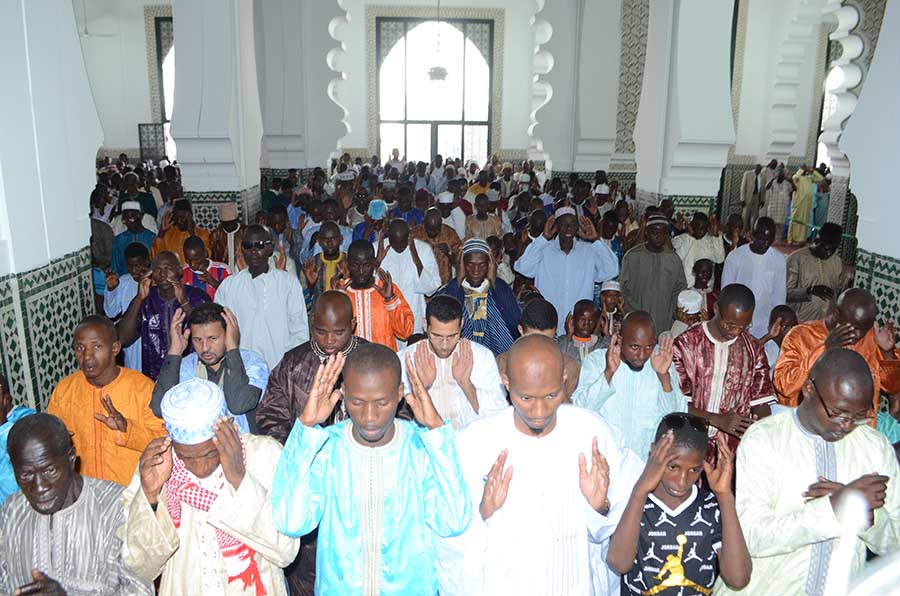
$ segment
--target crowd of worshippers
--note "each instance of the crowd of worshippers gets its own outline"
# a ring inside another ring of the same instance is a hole
[[[702,212],[681,218],[669,199],[638,214],[633,184],[625,195],[600,171],[593,180],[545,178],[531,163],[463,166],[457,160],[405,163],[396,150],[386,163],[355,164],[345,154],[329,174],[316,168],[302,185],[295,170],[262,192],[263,211],[247,226],[233,202],[220,205],[218,226],[209,232],[196,225],[174,164],[104,167],[92,197],[95,288],[101,313],[85,317],[73,330],[76,372],[60,380],[42,414],[16,404],[24,398],[0,378],[0,535],[0,592],[30,594],[383,594],[396,595],[823,594],[832,565],[863,573],[869,559],[900,550],[900,495],[896,446],[900,439],[900,367],[892,313],[880,313],[873,295],[851,284],[836,253],[843,230],[827,222],[787,258],[776,247],[778,223],[757,211],[746,230],[739,214],[724,226]],[[835,549],[841,530],[839,514],[850,493],[862,494],[868,515],[849,548]]]

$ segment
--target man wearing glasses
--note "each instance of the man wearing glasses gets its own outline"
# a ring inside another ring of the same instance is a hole
[[[241,331],[240,343],[242,347],[262,354],[271,370],[276,366],[285,352],[307,341],[309,337],[307,314],[302,288],[296,275],[270,266],[269,260],[274,250],[274,240],[268,229],[259,225],[248,226],[242,240],[241,249],[247,268],[225,279],[216,292],[216,302],[230,309],[236,315]]]
[[[855,535],[850,575],[858,574],[866,562],[866,549],[885,556],[900,546],[900,473],[893,449],[884,436],[868,426],[875,414],[870,400],[876,388],[866,360],[854,350],[834,347],[819,355],[801,384],[802,402],[797,409],[775,415],[753,425],[745,432],[737,458],[737,510],[752,560],[751,582],[741,591],[732,591],[720,582],[715,586],[715,594],[823,594],[840,526],[835,512],[850,489],[861,493],[869,512],[863,529]]]
[[[802,388],[812,366],[823,352],[829,348],[839,347],[857,352],[867,363],[873,378],[872,408],[878,410],[880,393],[884,391],[889,394],[900,392],[900,354],[894,346],[895,330],[893,322],[889,321],[882,326],[877,323],[878,310],[874,298],[864,289],[852,288],[843,292],[825,319],[799,324],[786,335],[782,343],[782,351],[775,369],[773,382],[779,394],[779,401],[784,405],[797,406],[804,396]]]
[[[715,435],[718,431],[726,432],[730,449],[734,452],[743,434],[753,422],[770,414],[770,405],[776,402],[775,394],[770,378],[769,367],[764,348],[748,331],[752,323],[755,301],[752,290],[741,284],[731,284],[723,288],[713,309],[713,319],[694,326],[675,339],[673,362],[678,373],[681,390],[688,400],[690,413],[707,420],[710,426],[709,460],[714,461],[716,452]]]

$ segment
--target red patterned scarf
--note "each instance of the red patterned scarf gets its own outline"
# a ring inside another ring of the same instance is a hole
[[[179,458],[173,456],[173,467],[171,476],[165,487],[168,512],[176,529],[180,528],[182,503],[197,510],[208,511],[215,501],[221,491],[225,490],[225,477],[220,467],[211,478],[216,484],[215,493],[200,486]],[[225,564],[228,584],[237,579],[242,580],[245,590],[253,586],[258,596],[266,596],[267,592],[261,580],[259,570],[255,560],[255,551],[231,535],[215,527],[215,536]],[[242,441],[242,453],[246,465],[246,448]]]

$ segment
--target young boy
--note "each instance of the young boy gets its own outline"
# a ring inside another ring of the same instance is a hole
[[[611,336],[619,332],[624,314],[624,299],[619,282],[610,280],[603,283],[600,287],[600,311],[596,331],[601,337],[605,338],[605,343],[601,347],[607,347]]]
[[[582,365],[587,355],[597,349],[608,346],[610,337],[601,337],[594,334],[599,318],[599,311],[591,300],[584,299],[577,302],[566,320],[566,334],[557,338],[558,342],[563,353],[572,356]]]
[[[497,277],[501,279],[512,287],[515,281],[515,275],[510,266],[508,257],[504,252],[504,247],[503,243],[498,236],[492,235],[487,238],[487,242],[489,246],[495,263],[497,268]]]
[[[702,419],[684,412],[666,415],[659,426],[643,473],[636,483],[620,522],[610,541],[607,563],[611,569],[622,574],[622,593],[635,595],[667,593],[685,595],[710,595],[718,574],[729,587],[738,590],[750,583],[751,560],[736,512],[735,499],[731,491],[734,460],[722,433],[717,434],[718,460],[715,469],[704,460],[707,448],[707,424]],[[704,470],[712,492],[697,488],[697,481]]]
[[[779,356],[782,342],[788,331],[798,324],[798,319],[795,311],[786,305],[779,305],[772,309],[769,320],[769,328],[768,333],[759,339],[759,343],[763,345],[765,350],[770,370],[770,379],[774,373],[775,366]]]
[[[215,298],[216,291],[223,280],[229,276],[231,272],[226,264],[209,260],[206,247],[198,236],[191,236],[184,241],[183,252],[186,263],[182,268],[182,281],[183,285],[189,285],[206,292],[211,301]]]
[[[318,527],[315,590],[317,594],[435,594],[437,590],[435,538],[460,535],[470,524],[472,508],[456,450],[452,427],[442,422],[408,354],[406,368],[413,392],[404,396],[418,423],[394,419],[399,402],[404,398],[400,362],[393,350],[378,344],[362,344],[345,359],[340,351],[317,369],[310,394],[293,428],[277,466],[271,494],[272,510],[277,530],[291,537],[302,537]],[[319,426],[329,418],[341,398],[350,418],[326,428]],[[343,385],[335,387],[342,372]]]
[[[702,305],[702,311],[703,317],[707,320],[711,318],[711,314],[718,298],[718,292],[712,287],[712,280],[714,272],[714,264],[711,259],[701,258],[694,262],[692,273],[694,281],[693,289],[701,293],[705,299]]]
[[[466,219],[465,230],[465,239],[476,238],[484,240],[493,235],[499,237],[503,232],[499,217],[490,213],[490,203],[487,195],[483,193],[476,195],[474,203],[475,207],[475,215]]]

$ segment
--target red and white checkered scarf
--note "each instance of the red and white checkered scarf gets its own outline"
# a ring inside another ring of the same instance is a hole
[[[208,511],[215,501],[221,491],[225,490],[225,476],[220,467],[211,479],[216,482],[215,493],[197,484],[195,477],[187,470],[183,462],[177,457],[173,457],[173,467],[171,476],[165,487],[168,512],[176,529],[180,528],[182,503],[197,510]],[[224,560],[228,584],[238,579],[242,580],[245,590],[253,586],[258,596],[266,596],[267,592],[261,580],[259,569],[255,560],[255,551],[231,535],[215,527],[215,536]],[[246,448],[242,438],[242,456],[246,465]]]

